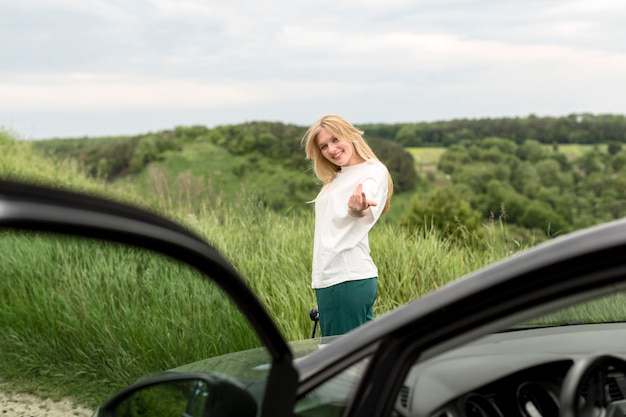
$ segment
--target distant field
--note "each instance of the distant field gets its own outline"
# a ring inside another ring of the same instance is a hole
[[[429,147],[423,148],[412,147],[407,149],[413,156],[415,158],[417,165],[421,166],[428,165],[436,165],[441,155],[445,152],[446,148],[442,147],[436,148]]]
[[[415,159],[417,167],[421,170],[429,170],[435,168],[441,155],[447,150],[443,147],[412,147],[407,149]],[[602,152],[606,152],[607,148],[607,145],[593,145],[571,144],[565,144],[561,145],[558,145],[558,151],[566,155],[567,159],[574,159],[579,157],[597,147]],[[550,151],[553,149],[552,145],[545,145],[546,150]]]
[[[574,159],[579,157],[595,148],[598,148],[600,152],[607,152],[607,145],[592,145],[570,144],[567,144],[558,146],[558,151],[566,155],[570,159]],[[546,145],[546,148],[551,150],[552,146],[550,145]]]
[[[418,173],[428,175],[431,181],[443,184],[445,181],[442,173],[437,172],[437,165],[440,157],[447,149],[443,147],[437,148],[430,147],[422,148],[413,147],[415,148],[406,148],[415,160],[415,168]]]

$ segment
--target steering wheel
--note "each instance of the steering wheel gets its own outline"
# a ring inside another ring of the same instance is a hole
[[[626,360],[610,355],[593,355],[576,361],[565,376],[560,393],[560,417],[610,417],[612,408],[618,405],[613,403],[606,389],[610,372],[616,371],[626,373]],[[626,408],[626,403],[621,405]]]

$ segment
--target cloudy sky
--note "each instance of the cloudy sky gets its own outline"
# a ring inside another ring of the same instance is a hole
[[[613,0],[294,0],[0,0],[0,126],[25,139],[136,134],[190,125],[212,126],[262,120],[309,125],[325,113],[339,113],[355,123],[395,123],[489,117],[559,116],[577,112],[626,113],[626,0]]]

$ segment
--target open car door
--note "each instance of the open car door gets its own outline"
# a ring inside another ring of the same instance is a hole
[[[283,416],[291,414],[295,399],[298,377],[293,365],[292,354],[278,329],[262,305],[233,267],[217,250],[198,236],[173,222],[143,210],[101,198],[55,189],[16,182],[0,181],[0,233],[12,233],[5,236],[5,242],[16,237],[28,236],[29,243],[46,236],[60,236],[114,244],[125,250],[129,248],[164,256],[174,263],[196,271],[201,278],[211,281],[227,295],[241,315],[246,318],[269,354],[269,362],[266,367],[267,374],[258,401],[261,416]],[[202,390],[207,388],[229,392],[229,387],[206,376],[196,376],[179,377],[178,382],[191,392],[201,393],[188,405],[192,410],[204,394]],[[11,259],[5,258],[1,273],[7,278],[26,280],[31,279],[22,268]],[[16,241],[10,247],[17,252],[21,241]],[[20,256],[30,256],[25,245]],[[242,397],[237,407],[246,403],[247,398]],[[171,374],[162,377],[166,380],[177,378]],[[111,411],[105,406],[101,411],[104,415]],[[92,250],[85,258],[97,256]],[[123,396],[114,398],[113,402],[122,400]],[[212,407],[228,405],[212,403]],[[197,415],[192,413],[187,410],[187,415]],[[173,274],[172,280],[179,279]]]

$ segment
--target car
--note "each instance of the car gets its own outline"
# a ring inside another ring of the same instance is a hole
[[[263,347],[211,357],[144,376],[103,402],[94,416],[274,416],[496,417],[513,416],[611,417],[626,414],[626,230],[626,220],[617,220],[556,238],[474,272],[398,308],[342,336],[286,342],[271,317],[233,265],[212,246],[187,228],[148,211],[91,195],[15,181],[0,181],[0,232],[33,238],[62,236],[100,242],[118,256],[116,246],[162,256],[178,268],[182,266],[194,272],[193,278],[213,284],[253,329]],[[72,249],[66,240],[54,240],[56,249],[63,253]],[[228,338],[229,334],[207,334],[206,339]],[[12,260],[4,254],[4,273]],[[37,274],[38,268],[28,269],[21,274]],[[90,256],[101,256],[90,249]]]

